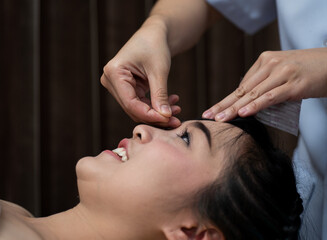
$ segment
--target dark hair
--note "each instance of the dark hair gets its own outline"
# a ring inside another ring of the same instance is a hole
[[[228,156],[223,172],[214,183],[202,190],[198,195],[195,206],[201,217],[218,227],[223,233],[227,240],[238,240],[243,239],[252,240],[263,239],[265,240],[270,239],[295,240],[298,236],[298,231],[301,223],[300,214],[303,212],[302,201],[297,191],[295,178],[291,159],[281,151],[273,147],[272,143],[265,127],[253,117],[246,118],[237,118],[229,122],[232,125],[242,129],[241,133],[233,138],[233,141],[229,141]]]

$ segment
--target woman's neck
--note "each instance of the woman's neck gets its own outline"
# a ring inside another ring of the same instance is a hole
[[[52,215],[47,217],[39,218],[26,218],[27,224],[36,232],[41,236],[41,239],[51,240],[54,239],[78,239],[82,240],[87,239],[104,239],[100,234],[100,233],[95,225],[96,221],[92,225],[91,218],[85,212],[81,205],[77,205],[77,206],[67,211]]]
[[[27,218],[27,221],[30,227],[39,235],[41,239],[48,240],[56,240],[58,239],[63,240],[67,239],[68,240],[74,239],[85,240],[93,239],[100,240],[105,240],[110,239],[115,240],[140,239],[160,239],[163,237],[161,233],[154,238],[154,232],[146,234],[147,230],[140,231],[140,226],[137,226],[137,221],[134,221],[135,225],[128,224],[125,220],[118,217],[110,216],[102,217],[94,214],[79,203],[77,206],[69,210],[48,217],[40,218]]]

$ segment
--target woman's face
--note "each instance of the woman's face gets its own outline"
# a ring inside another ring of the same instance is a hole
[[[85,157],[79,161],[76,168],[81,202],[91,206],[107,213],[133,216],[138,218],[138,222],[142,218],[156,217],[174,212],[187,204],[191,196],[203,187],[212,182],[217,178],[222,167],[224,155],[223,148],[214,147],[226,141],[227,134],[215,134],[221,130],[225,129],[229,124],[202,120],[184,122],[179,128],[171,130],[164,130],[145,125],[139,125],[134,129],[132,138],[122,140],[118,147],[125,149],[128,160],[124,162],[119,156],[111,151],[107,150],[95,157]]]

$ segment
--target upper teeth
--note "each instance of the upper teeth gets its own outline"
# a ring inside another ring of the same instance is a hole
[[[113,152],[120,156],[122,161],[125,162],[128,160],[126,153],[126,152],[125,148],[117,148],[111,151]]]

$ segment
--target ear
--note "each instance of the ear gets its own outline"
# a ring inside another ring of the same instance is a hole
[[[225,239],[221,231],[215,228],[210,228],[203,226],[199,228],[186,229],[186,228],[181,229],[187,237],[186,239],[191,240],[225,240]]]
[[[195,227],[190,229],[184,228],[180,229],[180,231],[184,232],[181,234],[183,237],[183,239],[192,240],[225,240],[224,236],[220,230],[213,228],[205,228],[207,227],[195,228]]]
[[[204,229],[193,227],[191,228],[187,228],[183,227],[167,233],[167,231],[165,234],[168,240],[225,240],[225,239],[221,231],[217,229],[212,228],[208,229],[209,228]]]
[[[168,223],[162,230],[164,234],[168,240],[225,240],[223,233],[213,225],[206,225],[200,224],[198,220],[191,214],[185,214],[182,218],[178,217]]]
[[[223,234],[219,229],[213,228],[208,228],[206,229],[199,233],[201,234],[196,235],[195,240],[225,240],[225,238]]]

